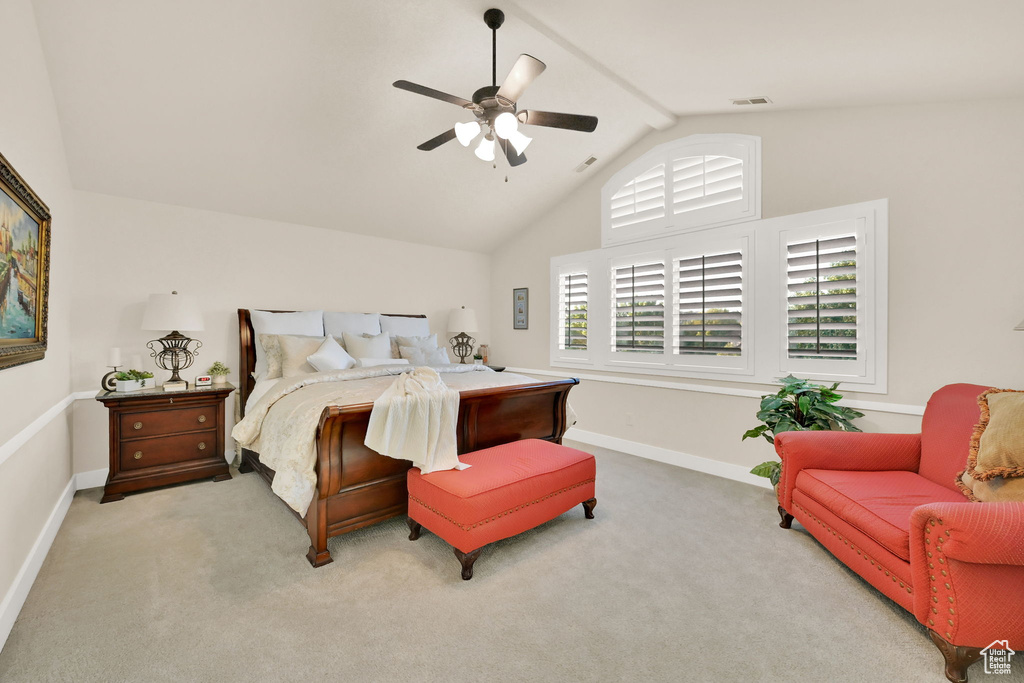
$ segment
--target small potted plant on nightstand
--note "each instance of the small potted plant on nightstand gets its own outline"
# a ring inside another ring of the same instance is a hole
[[[222,384],[226,383],[228,374],[230,373],[230,368],[219,361],[215,361],[211,366],[207,372],[213,377],[213,384]]]
[[[478,352],[473,355],[474,363],[476,365],[482,365],[484,361],[483,360],[483,355]]]
[[[129,392],[149,388],[153,388],[155,384],[153,373],[146,371],[139,371],[131,368],[130,370],[118,372],[115,376],[116,380],[116,391],[121,392]]]

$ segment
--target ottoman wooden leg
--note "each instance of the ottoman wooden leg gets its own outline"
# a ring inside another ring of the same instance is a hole
[[[409,539],[410,541],[414,541],[418,539],[422,530],[422,526],[417,522],[410,517],[407,517],[407,524],[410,530]]]
[[[474,550],[467,553],[464,553],[457,548],[453,547],[454,553],[462,565],[462,570],[461,575],[463,580],[470,580],[473,575],[473,566],[482,551],[483,547]]]
[[[596,498],[592,498],[588,500],[583,502],[582,504],[584,508],[585,516],[588,519],[593,519],[594,515],[593,511],[597,503]]]

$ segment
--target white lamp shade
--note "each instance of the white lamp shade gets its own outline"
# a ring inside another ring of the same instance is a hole
[[[532,142],[532,138],[525,135],[517,130],[511,133],[508,137],[508,141],[512,144],[518,154],[522,154],[530,143]]]
[[[487,161],[494,161],[495,157],[495,141],[484,136],[475,151],[475,155],[482,160]]]
[[[202,316],[196,299],[192,296],[175,294],[150,294],[144,315],[142,326],[142,330],[163,331],[202,331],[204,327]]]
[[[504,112],[497,117],[494,122],[494,130],[497,135],[504,139],[509,139],[511,135],[517,131],[518,127],[518,121],[515,115],[509,112]]]
[[[452,332],[476,332],[478,329],[477,319],[474,310],[463,307],[456,309],[452,309],[449,316],[448,325],[448,330]]]
[[[471,122],[462,122],[456,123],[454,127],[458,141],[465,147],[468,147],[472,141],[482,131],[479,122],[473,121]]]
[[[1024,331],[1024,321],[1022,321],[1013,329],[1016,331]]]

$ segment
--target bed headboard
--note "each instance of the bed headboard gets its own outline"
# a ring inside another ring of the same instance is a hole
[[[239,391],[241,416],[245,414],[245,405],[251,392],[255,386],[255,381],[252,376],[255,369],[256,361],[255,345],[258,343],[255,337],[249,309],[238,309],[239,335]],[[421,314],[381,314],[390,317],[404,317],[425,318],[428,316]],[[287,311],[260,309],[276,313],[287,313],[295,311]]]

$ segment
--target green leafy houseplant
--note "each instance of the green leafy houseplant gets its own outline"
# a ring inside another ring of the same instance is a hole
[[[772,444],[776,434],[789,431],[821,430],[862,431],[851,422],[854,418],[864,417],[862,413],[847,407],[835,405],[843,397],[835,391],[840,383],[834,383],[831,387],[817,384],[790,375],[781,379],[782,387],[777,393],[762,396],[759,410],[756,417],[764,423],[744,433],[742,439],[762,437]],[[768,478],[774,486],[778,484],[781,473],[781,463],[775,459],[757,465],[751,470],[751,474]]]
[[[209,374],[213,376],[225,376],[230,374],[230,369],[225,365],[219,361],[215,361],[211,366],[208,371]]]
[[[116,374],[116,379],[122,381],[133,381],[151,378],[154,377],[153,373],[146,371],[141,371],[130,369],[126,371],[121,371]]]

